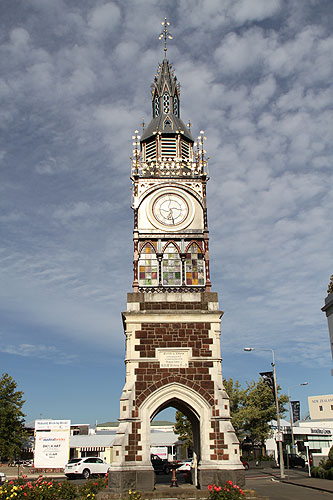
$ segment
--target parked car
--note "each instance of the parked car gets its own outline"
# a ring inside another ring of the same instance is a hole
[[[191,471],[191,468],[192,460],[187,460],[183,462],[182,461],[180,467],[177,468],[177,472],[185,473]]]
[[[166,460],[161,459],[158,455],[152,454],[151,455],[151,462],[155,472],[157,474],[161,473],[168,474],[170,473],[170,463]]]
[[[0,484],[1,484],[6,481],[6,475],[5,473],[0,471]]]
[[[32,467],[33,465],[33,460],[31,459],[26,459],[28,460],[24,460],[22,464],[24,468],[25,467]]]
[[[64,468],[64,472],[67,478],[82,476],[87,480],[92,475],[103,475],[107,474],[110,467],[110,465],[98,457],[85,457],[81,458],[73,458],[66,464]]]
[[[289,462],[289,467],[296,467],[298,466],[303,468],[304,466],[305,468],[305,462],[304,458],[299,455],[295,454],[290,454],[285,456],[284,457],[284,462],[286,466],[287,466]]]
[[[33,459],[15,459],[12,465],[15,466],[31,467],[33,464]]]
[[[249,464],[248,462],[241,458],[241,461],[243,465],[245,470],[248,470],[249,468]]]

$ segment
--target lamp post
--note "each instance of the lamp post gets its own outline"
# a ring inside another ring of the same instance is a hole
[[[291,403],[290,392],[290,388],[288,388],[288,399],[289,405],[290,421],[291,429],[292,447],[292,453],[294,453],[295,449],[295,444],[293,428],[293,419]],[[300,386],[304,386],[308,385],[308,382],[304,382],[293,386],[291,386],[291,388]]]
[[[275,359],[274,350],[269,348],[263,348],[245,347],[243,351],[250,352],[256,350],[266,351],[270,351],[272,355],[272,362],[271,364],[273,368],[273,379],[274,383],[275,401],[277,417],[278,436],[279,456],[280,477],[283,479],[285,478],[284,465],[283,451],[282,440],[282,434],[281,430],[280,417],[278,400],[277,383],[275,363]]]

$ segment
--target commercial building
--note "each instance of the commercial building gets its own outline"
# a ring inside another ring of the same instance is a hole
[[[315,420],[317,419],[322,420],[326,420],[333,419],[333,394],[328,394],[330,395],[326,395],[312,396],[308,397],[308,402],[310,417],[311,420]]]

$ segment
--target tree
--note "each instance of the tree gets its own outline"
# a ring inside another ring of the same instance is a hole
[[[24,414],[22,411],[22,407],[25,401],[22,399],[23,395],[23,391],[16,391],[17,384],[13,378],[6,373],[5,372],[0,380],[0,456],[2,460],[12,460],[19,455],[22,445],[23,440],[27,437],[26,431],[24,425]]]
[[[183,441],[186,447],[192,447],[193,441],[192,426],[190,421],[181,411],[177,411],[175,416],[176,420],[176,423],[174,427],[174,432],[178,435],[180,440]]]
[[[252,443],[262,444],[264,454],[264,443],[271,433],[271,429],[269,423],[272,419],[276,419],[276,408],[274,395],[270,387],[264,381],[261,377],[258,382],[253,381],[247,384],[246,390],[241,388],[239,381],[234,383],[232,379],[224,380],[224,385],[230,397],[230,410],[233,424],[236,433],[240,441],[249,438]],[[284,406],[288,401],[287,395],[282,395],[278,397],[280,416],[286,412]],[[280,389],[278,386],[278,393]]]
[[[328,295],[333,293],[333,273],[330,277],[330,283],[329,283],[327,291]]]
[[[235,383],[232,378],[229,379],[223,381],[225,389],[228,394],[229,398],[230,413],[232,418],[232,423],[236,433],[236,434],[240,440],[244,434],[243,430],[244,424],[244,418],[243,414],[239,410],[243,405],[245,398],[245,390],[242,389],[238,379]]]

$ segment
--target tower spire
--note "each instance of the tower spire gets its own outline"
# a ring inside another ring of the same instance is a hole
[[[168,22],[166,17],[165,17],[163,22],[161,23],[164,28],[162,32],[159,36],[159,40],[162,40],[160,39],[164,38],[164,48],[165,56],[166,58],[167,46],[167,39],[173,39],[173,36],[169,33],[168,28],[168,27],[170,24],[170,22]]]

